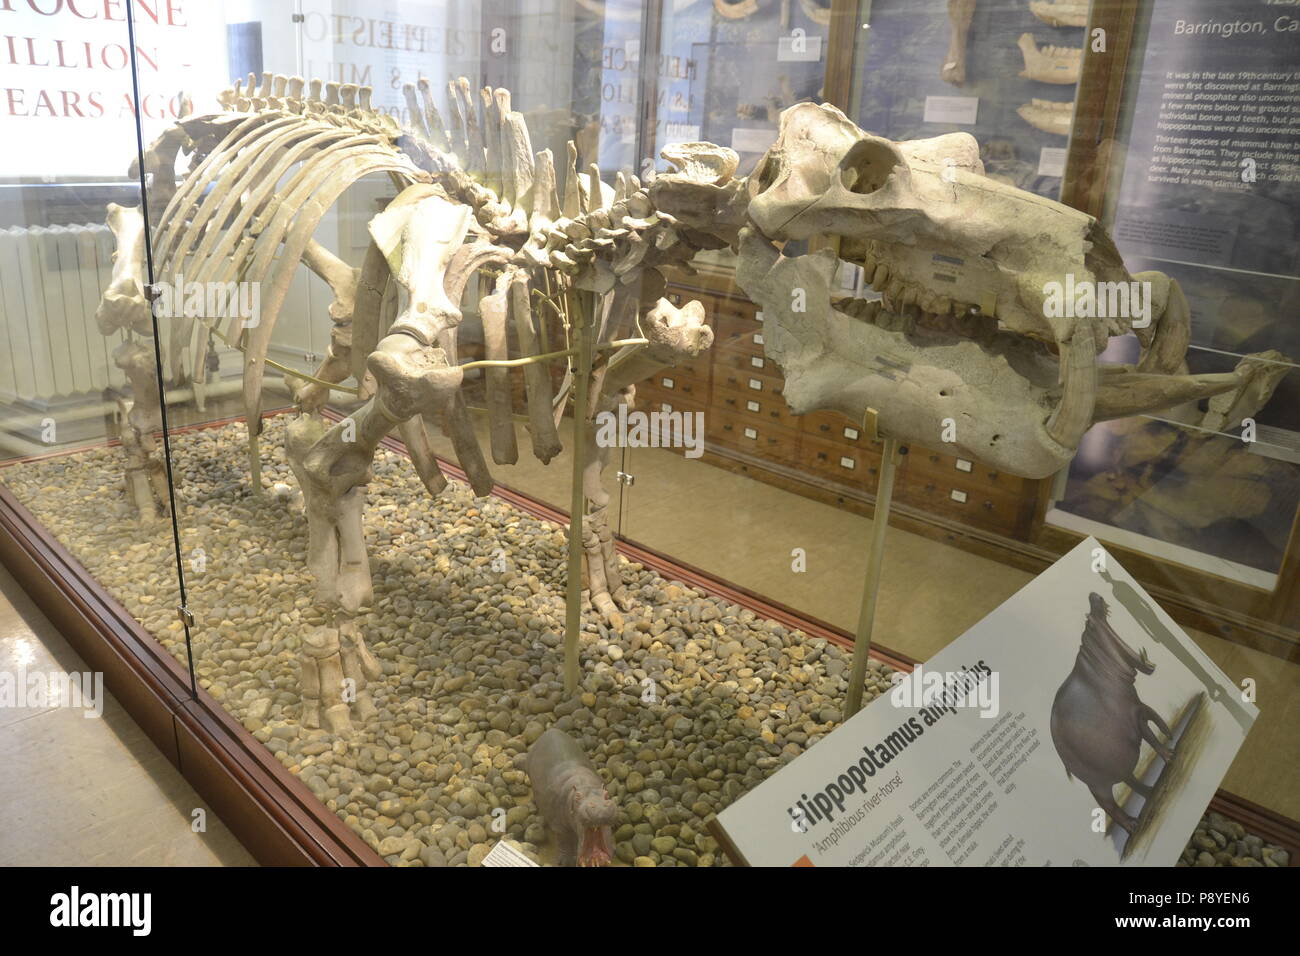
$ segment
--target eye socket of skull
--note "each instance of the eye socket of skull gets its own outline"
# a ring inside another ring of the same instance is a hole
[[[841,182],[845,189],[854,194],[869,195],[884,186],[895,167],[905,162],[903,156],[893,144],[883,139],[869,137],[857,141],[845,155],[840,165]]]

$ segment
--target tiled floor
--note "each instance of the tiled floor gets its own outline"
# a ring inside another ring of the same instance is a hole
[[[111,696],[105,697],[102,717],[87,717],[83,709],[59,705],[39,709],[0,707],[0,865],[81,866],[116,865],[179,866],[202,865],[255,865],[253,859]],[[0,566],[0,673],[84,672],[86,664],[28,598],[8,572]],[[192,832],[194,810],[204,809],[206,832]]]

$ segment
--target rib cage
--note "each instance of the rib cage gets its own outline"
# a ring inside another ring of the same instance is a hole
[[[219,94],[224,112],[183,118],[145,151],[146,170],[152,174],[149,202],[155,228],[155,282],[259,282],[262,291],[260,323],[241,332],[245,366],[243,395],[250,431],[260,431],[261,394],[271,337],[291,282],[320,220],[348,187],[370,173],[389,173],[399,191],[418,182],[438,185],[451,200],[472,207],[475,221],[469,242],[477,248],[479,263],[527,272],[526,300],[539,290],[559,288],[584,269],[603,275],[607,284],[597,343],[611,341],[633,326],[639,301],[657,299],[665,284],[655,265],[687,262],[709,239],[675,228],[673,217],[657,213],[637,178],[618,173],[614,189],[603,183],[595,164],[580,173],[576,147],[569,141],[561,182],[549,149],[534,154],[524,116],[511,109],[508,90],[484,88],[475,95],[465,77],[447,84],[447,128],[427,80],[404,88],[413,126],[403,130],[390,115],[370,109],[370,88],[266,74],[258,90],[253,75]],[[351,348],[349,368],[366,398],[365,359],[380,337],[378,307],[390,277],[373,244],[359,278],[356,312],[344,336]],[[178,318],[168,363],[173,381],[191,377],[201,402],[208,329],[234,343],[238,316],[206,317],[197,337],[194,319]],[[534,308],[533,334],[519,337],[525,350],[548,338],[536,326],[550,318]],[[559,449],[534,435],[534,452],[545,462]],[[439,343],[454,364],[457,344],[454,328]],[[175,159],[181,150],[191,154],[189,169],[178,178]],[[534,374],[526,376],[530,391],[551,385]],[[192,344],[192,367],[182,369],[182,350]]]

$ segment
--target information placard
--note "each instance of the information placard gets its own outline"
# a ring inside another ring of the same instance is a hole
[[[1180,854],[1259,711],[1094,539],[1088,539],[931,660],[900,681],[821,742],[719,814],[718,823],[734,848],[750,865],[791,866],[985,865],[1172,865]]]

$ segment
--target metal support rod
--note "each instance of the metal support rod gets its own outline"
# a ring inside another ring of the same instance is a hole
[[[571,312],[576,349],[573,370],[574,399],[572,421],[572,470],[570,523],[568,533],[568,553],[564,666],[565,695],[573,696],[577,691],[580,671],[579,652],[579,638],[582,626],[581,607],[583,544],[583,521],[585,506],[583,475],[585,467],[586,437],[585,430],[588,401],[588,388],[592,367],[592,322],[594,311],[590,305],[590,294],[579,290],[574,295],[574,307]]]
[[[559,358],[576,356],[576,349],[564,350],[527,356],[516,359],[498,360],[477,360],[461,364],[457,367],[463,370],[479,368],[506,368],[519,367]],[[632,338],[608,342],[596,347],[594,351],[602,351],[629,346],[639,346],[651,344],[646,338]]]
[[[250,466],[250,485],[254,495],[261,495],[263,490],[261,483],[261,465],[258,435],[254,433],[253,426],[250,422],[247,426],[248,436],[248,451]]]
[[[886,437],[884,441],[881,470],[879,476],[863,593],[855,639],[849,687],[844,716],[845,721],[858,712],[861,706],[883,563],[884,547],[892,501],[893,488],[897,466],[906,449],[901,449],[896,439]]]

